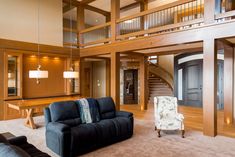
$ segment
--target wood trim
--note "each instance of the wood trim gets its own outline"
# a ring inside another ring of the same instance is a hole
[[[63,45],[66,46],[79,46],[79,44],[75,43],[64,42]]]
[[[227,12],[215,15],[215,19],[218,19],[216,20],[229,17],[235,16],[235,10],[234,10]]]
[[[85,33],[96,30],[101,28],[106,27],[111,25],[111,22],[107,22],[107,23],[96,26],[91,27],[86,29],[81,30],[79,33],[83,33],[81,34]]]
[[[4,39],[0,39],[0,48],[5,49],[18,50],[27,51],[31,51],[37,52],[38,50],[38,44],[36,43],[32,43],[19,41]],[[40,48],[40,52],[44,53],[59,54],[64,54],[62,55],[70,54],[71,48],[61,47],[57,46],[53,46],[49,45],[39,44]],[[79,49],[73,48],[73,52],[79,54]]]
[[[173,24],[171,24],[159,27],[154,28],[147,30],[140,31],[136,32],[123,35],[121,35],[117,36],[117,39],[122,39],[130,37],[137,36],[141,35],[148,34],[152,33],[166,30],[175,28],[182,27],[194,24],[201,23],[205,20],[202,18],[198,18],[200,19],[196,19],[191,21],[184,22]]]
[[[93,45],[103,43],[112,41],[111,40],[111,38],[106,38],[108,39],[102,39],[91,42],[86,43],[82,44],[79,45],[82,47]]]
[[[177,6],[178,5],[179,5],[193,1],[194,0],[179,0],[181,1],[176,1],[162,6],[158,7],[148,10],[142,12],[129,16],[127,16],[127,17],[116,20],[117,24],[118,23],[132,19],[142,16],[144,16],[158,11],[166,9]]]
[[[96,0],[83,0],[79,3],[84,4],[88,4],[94,2]]]

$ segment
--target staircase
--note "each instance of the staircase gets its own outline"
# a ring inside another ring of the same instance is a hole
[[[154,97],[159,96],[173,96],[173,92],[171,88],[164,80],[159,77],[155,76],[157,75],[150,74],[149,79],[149,83],[148,81],[149,87],[149,104],[153,104],[154,100]]]

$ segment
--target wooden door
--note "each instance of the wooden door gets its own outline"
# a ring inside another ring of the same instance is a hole
[[[124,104],[138,104],[138,70],[134,69],[132,71],[132,69],[130,70],[124,70]]]
[[[91,69],[89,68],[85,68],[84,71],[84,96],[89,97],[91,96]]]
[[[186,105],[200,107],[202,107],[202,61],[200,60],[196,60],[198,61],[193,61],[184,63],[184,68],[183,72],[184,82],[184,103]]]

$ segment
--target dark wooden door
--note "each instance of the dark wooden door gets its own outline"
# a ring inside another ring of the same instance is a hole
[[[202,106],[202,61],[198,60],[199,61],[193,61],[185,63],[184,64],[183,68],[184,92],[184,104],[186,105],[200,107]]]
[[[124,70],[124,104],[138,104],[138,70],[132,69],[130,70]]]
[[[89,97],[91,96],[91,69],[89,68],[85,68],[84,71],[84,96]]]

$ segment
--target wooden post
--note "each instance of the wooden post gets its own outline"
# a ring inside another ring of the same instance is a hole
[[[234,52],[233,47],[227,46],[225,46],[224,49],[224,120],[225,124],[232,124],[233,122],[233,85],[234,87],[233,81],[234,77],[233,76],[234,72],[233,74],[234,69],[233,66],[233,62]]]
[[[119,29],[117,23],[116,25],[116,20],[120,18],[120,0],[111,0],[111,42],[115,42],[116,41],[116,37],[119,33]]]
[[[106,96],[110,96],[110,77],[111,79],[110,70],[110,59],[106,59]]]
[[[84,42],[84,40],[81,33],[79,32],[84,29],[85,29],[85,10],[84,5],[81,4],[77,6],[77,44],[83,44]]]
[[[111,96],[113,99],[116,105],[116,109],[119,110],[120,110],[120,53],[116,52],[111,52]]]
[[[203,131],[204,135],[210,136],[214,136],[213,137],[217,135],[217,52],[214,39],[207,39],[203,41],[203,53],[204,58],[203,63]]]
[[[144,11],[148,10],[148,0],[144,0],[140,2],[140,10],[141,12]],[[147,16],[142,16],[141,19],[141,30],[146,30],[147,28],[146,21],[147,23]]]
[[[148,104],[148,58],[147,56],[143,56],[142,58],[141,56],[140,65],[140,102],[141,110],[147,110]]]
[[[214,23],[215,19],[214,21],[215,17],[215,8],[216,0],[205,0],[204,3],[204,20],[205,24]]]

